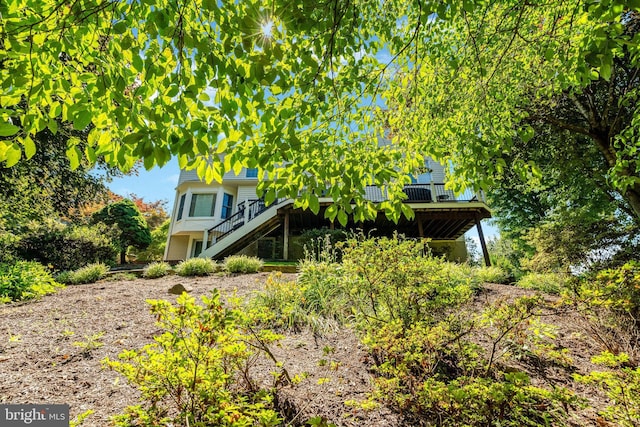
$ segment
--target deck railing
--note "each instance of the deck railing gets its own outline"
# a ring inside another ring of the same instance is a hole
[[[484,201],[483,195],[468,189],[461,193],[456,195],[452,190],[447,190],[444,183],[431,183],[429,184],[412,184],[404,187],[404,191],[408,197],[404,202],[469,202]]]
[[[232,215],[208,230],[208,234],[212,239],[211,245],[221,240],[229,234],[255,218],[272,206],[279,204],[280,199],[274,201],[271,205],[267,206],[262,198],[239,203],[238,206],[238,211]],[[211,246],[207,243],[207,247]]]

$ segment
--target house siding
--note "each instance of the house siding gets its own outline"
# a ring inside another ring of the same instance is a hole
[[[253,199],[257,199],[256,191],[256,187],[254,186],[238,186],[237,193],[237,203]]]

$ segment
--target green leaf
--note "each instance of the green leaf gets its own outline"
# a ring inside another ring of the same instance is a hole
[[[602,63],[600,67],[600,75],[604,80],[609,81],[612,73],[611,63],[607,62],[602,62]]]
[[[34,142],[28,134],[23,140],[24,150],[26,158],[29,159],[35,155],[36,151],[36,146]]]
[[[346,226],[348,221],[348,217],[344,210],[340,209],[338,212],[337,217],[340,224],[344,227]]]
[[[312,212],[316,215],[319,213],[320,207],[319,201],[317,196],[315,194],[311,193],[309,195],[309,207]]]
[[[127,22],[123,21],[118,21],[112,28],[112,32],[115,34],[122,34],[126,32],[128,28]]]
[[[333,204],[329,206],[328,206],[326,210],[325,211],[325,218],[326,218],[333,222],[336,217],[338,213],[337,205]]]
[[[74,146],[67,148],[66,153],[67,157],[69,160],[71,169],[73,170],[77,169],[80,163],[80,159],[79,150],[77,146]]]
[[[9,123],[4,122],[6,123],[0,123],[0,136],[10,136],[14,135],[18,132],[20,128],[19,127]]]
[[[8,146],[5,155],[6,160],[5,167],[11,167],[18,163],[21,158],[22,152],[20,148],[17,144],[13,143]]]
[[[77,113],[77,114],[74,120],[73,125],[74,129],[79,130],[84,130],[89,124],[91,122],[92,116],[91,112],[88,110],[82,110]]]

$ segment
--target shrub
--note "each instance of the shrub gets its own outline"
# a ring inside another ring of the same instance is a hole
[[[178,297],[176,307],[167,301],[157,300],[149,301],[151,309],[163,331],[153,342],[138,350],[126,350],[119,355],[120,361],[105,359],[104,363],[121,374],[141,392],[141,404],[127,408],[125,413],[114,418],[117,426],[145,425],[244,426],[260,425],[265,427],[280,425],[281,421],[273,409],[273,392],[261,389],[249,375],[251,364],[255,362],[251,349],[265,349],[267,344],[279,337],[266,332],[259,335],[245,331],[242,326],[242,313],[238,310],[222,307],[218,291],[213,290],[211,297],[202,297],[202,306],[185,293]],[[274,374],[277,382],[280,375]]]
[[[245,255],[238,255],[234,256],[231,256],[225,259],[224,264],[224,268],[227,272],[232,273],[241,273],[245,274],[250,273],[255,273],[259,271],[263,266],[263,262],[259,258],[253,257],[249,257]]]
[[[636,359],[640,357],[640,262],[632,261],[620,267],[601,271],[593,276],[581,278],[576,287],[573,303],[577,303],[588,315],[588,319],[591,324],[591,329],[594,333],[593,337],[605,348],[615,353],[625,352]]]
[[[607,394],[612,404],[599,414],[607,421],[612,422],[619,426],[626,427],[632,427],[640,425],[640,367],[633,368],[625,365],[629,362],[628,354],[622,353],[616,356],[609,352],[605,352],[599,356],[593,357],[592,362],[604,365],[610,368],[619,368],[614,371],[596,371],[584,376],[577,374],[573,376],[577,381],[588,384],[595,384]]]
[[[437,313],[465,302],[471,297],[473,289],[468,266],[444,262],[442,259],[430,257],[425,249],[425,242],[416,240],[404,240],[397,238],[381,238],[364,240],[350,239],[343,249],[343,260],[342,265],[344,278],[359,325],[366,330],[379,328],[380,324],[399,320],[406,327],[417,321],[429,318]]]
[[[136,261],[160,261],[163,257],[168,236],[168,232],[171,220],[167,220],[159,226],[151,231],[151,238],[152,240],[149,246],[143,250],[139,250],[134,247],[130,247],[129,252],[129,256],[135,256]]]
[[[82,284],[93,283],[103,278],[109,270],[109,267],[101,263],[94,263],[70,272],[69,271],[63,272],[57,276],[57,280],[67,284]]]
[[[560,273],[527,273],[516,282],[517,286],[527,289],[531,289],[551,294],[559,294],[564,289],[565,289],[569,280],[570,276]]]
[[[494,266],[484,266],[482,267],[477,267],[472,270],[472,274],[479,282],[484,283],[498,283],[500,284],[509,283],[509,274],[504,270],[500,267]]]
[[[150,264],[145,267],[143,273],[143,277],[147,278],[152,279],[163,277],[168,275],[172,271],[172,267],[168,263],[164,262],[155,262]]]
[[[175,270],[178,275],[183,276],[205,276],[211,274],[216,271],[217,267],[216,263],[212,260],[208,258],[192,258],[182,262],[176,266]]]
[[[40,227],[24,236],[19,243],[18,252],[21,257],[28,260],[34,260],[46,265],[51,265],[57,270],[74,270],[91,263],[103,263],[113,265],[117,251],[110,237],[112,233],[110,229],[103,225],[68,227],[61,224],[51,223]]]
[[[579,292],[582,298],[588,299],[591,305],[600,305],[618,312],[622,312],[629,315],[635,319],[640,321],[640,262],[635,261],[631,261],[618,268],[608,269],[597,273],[594,279],[586,279],[581,282],[581,286]]]
[[[19,261],[13,264],[0,264],[0,302],[5,302],[25,300],[52,293],[64,286],[55,281],[47,268],[36,262],[23,261]]]

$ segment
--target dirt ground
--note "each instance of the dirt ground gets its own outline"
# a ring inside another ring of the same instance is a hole
[[[95,284],[72,286],[36,301],[0,307],[0,403],[56,403],[69,404],[72,418],[88,410],[96,411],[85,420],[84,426],[109,426],[109,417],[136,403],[137,393],[116,372],[102,368],[100,361],[106,357],[115,358],[124,349],[138,348],[152,341],[152,337],[159,332],[148,310],[147,299],[167,299],[175,302],[176,296],[168,293],[168,289],[178,283],[192,289],[191,294],[196,297],[207,294],[217,287],[225,297],[235,292],[241,297],[263,288],[268,272],[250,275],[225,277],[186,278],[175,276],[154,280],[103,281]],[[371,389],[371,377],[368,369],[366,352],[352,332],[345,329],[339,329],[320,337],[308,332],[288,335],[273,351],[291,375],[307,373],[308,377],[297,386],[283,389],[279,397],[288,409],[288,416],[302,423],[311,416],[322,415],[340,426],[402,426],[400,417],[384,407],[370,412],[344,405],[347,400],[363,400]],[[586,373],[594,368],[588,358],[599,351],[576,315],[558,310],[547,313],[545,320],[558,326],[560,344],[569,349],[573,362],[569,369],[524,363],[516,368],[530,372],[536,384],[567,385],[573,372]],[[500,299],[510,299],[530,292],[509,286],[487,285],[475,303],[478,307]],[[575,415],[574,425],[604,425],[592,409]],[[580,388],[577,392],[597,407],[603,404],[603,398],[592,390]],[[333,363],[320,366],[319,359],[329,359]],[[330,354],[326,354],[325,348],[333,349]]]

